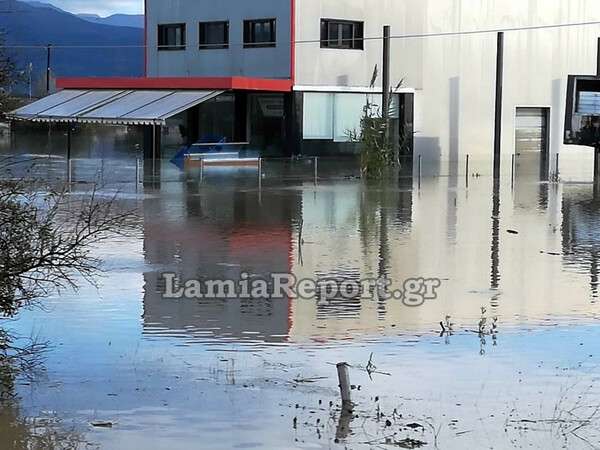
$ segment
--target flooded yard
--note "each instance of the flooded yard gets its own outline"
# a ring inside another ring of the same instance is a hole
[[[28,309],[1,325],[24,336],[35,335],[51,345],[34,377],[17,379],[18,400],[0,410],[0,448],[33,448],[169,449],[314,449],[437,448],[444,449],[595,448],[600,437],[599,330],[600,197],[591,184],[502,179],[498,187],[488,176],[403,178],[397,183],[369,184],[356,179],[350,168],[322,168],[339,175],[312,181],[310,164],[292,169],[268,164],[261,182],[253,172],[206,173],[202,181],[179,179],[176,170],[163,161],[162,177],[138,184],[104,183],[97,194],[117,197],[121,205],[137,211],[135,235],[125,238],[114,238],[93,249],[105,268],[96,288],[82,282],[81,289],[43,300],[43,308]],[[408,278],[440,279],[437,296],[416,307],[396,298],[335,297],[324,300],[295,298],[165,299],[165,273],[175,273],[179,279],[238,279],[245,273],[258,278],[286,272],[300,279],[361,280],[385,276],[400,290]],[[336,363],[348,362],[354,406],[351,412],[342,411]],[[73,193],[90,192],[90,184],[75,183]],[[118,165],[134,171],[135,157]]]

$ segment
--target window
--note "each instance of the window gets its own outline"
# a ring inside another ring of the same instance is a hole
[[[334,107],[334,94],[330,93],[310,93],[306,92],[303,97],[303,138],[306,139],[328,140],[333,139],[334,135],[333,111]]]
[[[199,39],[200,49],[227,49],[229,46],[229,22],[225,21],[216,21],[214,22],[201,22],[199,25]]]
[[[244,48],[261,47],[276,47],[276,19],[262,19],[260,20],[248,20],[244,21]]]
[[[364,22],[347,21],[328,19],[321,20],[321,48],[355,49],[364,50]]]
[[[168,24],[166,25],[158,25],[158,50],[185,50],[186,40],[186,24]]]

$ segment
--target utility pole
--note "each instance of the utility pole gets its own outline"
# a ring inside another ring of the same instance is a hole
[[[392,121],[390,117],[390,108],[391,104],[390,97],[390,84],[391,37],[391,27],[387,24],[383,29],[383,58],[382,89],[382,113],[385,129],[385,138],[387,145],[392,145],[394,154],[394,169],[398,168],[399,153],[397,144],[395,141],[395,133],[392,132],[391,127]],[[393,138],[394,142],[391,142]]]
[[[501,162],[501,150],[502,128],[503,85],[504,59],[504,32],[499,32],[497,36],[497,52],[496,75],[495,111],[494,149],[494,160],[493,162],[494,168],[493,172],[495,181],[499,180],[500,176]]]
[[[33,66],[32,62],[30,62],[29,65],[28,69],[29,77],[29,97],[31,100],[32,96],[32,73],[34,69]]]
[[[50,44],[48,45],[47,46],[47,61],[46,82],[46,91],[48,95],[50,92],[50,87],[51,67],[51,44]]]
[[[390,26],[385,25],[383,29],[383,68],[382,79],[383,101],[382,99],[383,107],[383,117],[386,122],[389,117],[390,91]]]

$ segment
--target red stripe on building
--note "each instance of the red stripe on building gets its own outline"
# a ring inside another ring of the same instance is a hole
[[[142,77],[138,78],[58,78],[56,84],[58,88],[67,89],[198,89],[249,90],[283,92],[288,92],[292,90],[293,82],[288,79],[269,79],[234,77]]]

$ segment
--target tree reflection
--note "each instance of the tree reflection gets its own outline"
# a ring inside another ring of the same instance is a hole
[[[60,419],[55,416],[32,418],[27,418],[22,415],[16,400],[3,403],[0,407],[0,448],[8,450],[73,450],[81,448],[92,449],[98,447],[86,441],[82,433],[77,432],[73,426],[69,427],[65,426]]]

